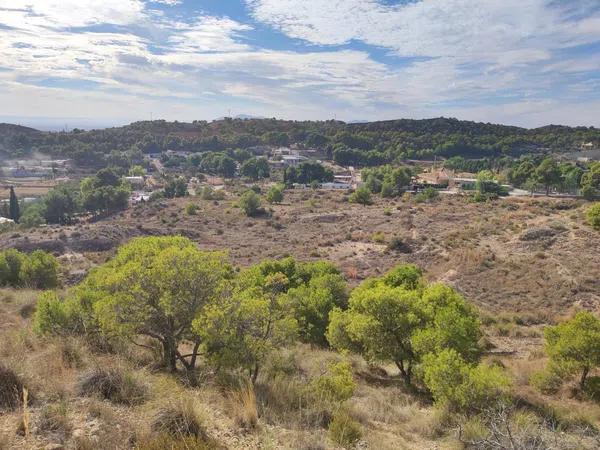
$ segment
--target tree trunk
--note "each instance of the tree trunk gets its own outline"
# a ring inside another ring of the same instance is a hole
[[[411,373],[412,371],[410,365],[409,365],[407,369],[405,369],[403,361],[396,361],[395,363],[399,370],[405,382],[405,384],[410,385],[411,383]]]
[[[163,349],[163,362],[166,368],[172,373],[176,372],[176,354],[175,350],[174,345],[171,340],[167,339],[162,341]]]
[[[255,363],[255,365],[251,375],[251,378],[252,384],[255,384],[258,376],[259,371],[259,367],[258,363]]]
[[[585,387],[585,383],[589,372],[589,368],[585,367],[583,370],[580,381],[580,389],[583,391]]]

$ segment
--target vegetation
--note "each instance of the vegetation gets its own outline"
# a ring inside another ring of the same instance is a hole
[[[372,200],[371,193],[370,189],[366,186],[361,186],[354,192],[350,195],[349,200],[352,203],[356,203],[361,204],[364,206],[372,204]]]
[[[57,259],[53,256],[41,250],[37,250],[28,255],[12,249],[0,252],[0,286],[9,286],[16,287],[25,286],[37,289],[51,289],[56,288],[59,284],[59,277],[60,267]]]
[[[283,201],[284,195],[284,186],[279,185],[275,185],[270,188],[267,193],[265,197],[267,201],[268,202],[272,204],[275,203],[280,203]]]
[[[600,319],[588,312],[579,312],[571,319],[553,327],[546,328],[545,332],[546,350],[549,356],[552,370],[567,375],[578,373],[579,377],[579,388],[584,391],[589,373],[600,366],[600,348],[598,344],[600,337]]]
[[[351,293],[348,310],[334,309],[331,314],[327,337],[331,345],[340,350],[349,350],[361,353],[368,361],[379,362],[391,361],[397,366],[406,383],[411,383],[414,369],[429,354],[436,354],[446,349],[452,349],[467,361],[477,361],[481,351],[478,342],[480,337],[479,322],[475,313],[462,297],[450,288],[442,285],[423,286],[419,271],[413,266],[400,266],[383,277],[365,281]]]
[[[586,217],[589,224],[594,228],[598,230],[600,230],[600,202],[597,202],[587,210]]]
[[[248,217],[252,217],[257,215],[261,210],[261,198],[257,193],[252,190],[248,190],[240,197],[239,204],[240,207]]]

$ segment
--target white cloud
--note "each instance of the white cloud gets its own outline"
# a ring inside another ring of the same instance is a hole
[[[144,4],[141,0],[6,0],[0,0],[0,23],[11,27],[22,28],[33,25],[61,28],[74,27],[80,27],[98,24],[109,24],[124,25],[133,23],[143,18]]]
[[[274,26],[290,36],[321,45],[340,45],[355,40],[390,49],[402,56],[449,56],[476,57],[486,60],[508,51],[524,50],[522,61],[528,61],[531,50],[543,51],[552,48],[591,42],[598,39],[598,17],[590,17],[574,22],[564,20],[565,11],[547,0],[429,0],[405,3],[398,5],[387,5],[377,0],[246,0],[256,19]],[[570,7],[577,3],[582,4],[587,0],[572,0]]]

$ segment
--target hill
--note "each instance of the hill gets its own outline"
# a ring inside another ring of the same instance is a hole
[[[303,146],[324,148],[330,152],[356,150],[360,154],[371,153],[371,161],[391,162],[401,159],[426,159],[438,156],[442,157],[461,156],[469,158],[516,156],[524,153],[553,151],[562,152],[575,150],[585,142],[591,142],[595,147],[600,147],[600,130],[590,127],[549,126],[533,129],[444,118],[417,120],[406,119],[365,123],[346,123],[338,121],[291,121],[272,119],[225,119],[216,121],[170,122],[160,120],[137,122],[121,127],[87,131],[75,129],[70,132],[44,132],[12,125],[0,126],[0,147],[5,154],[22,154],[36,150],[59,157],[73,158],[83,163],[100,159],[114,150],[123,152],[135,148],[147,153],[169,149],[201,152],[253,147],[259,145],[288,145],[295,143]],[[354,163],[360,165],[362,161],[358,158]]]

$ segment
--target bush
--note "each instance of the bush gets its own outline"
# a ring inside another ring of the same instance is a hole
[[[80,395],[89,396],[98,396],[103,399],[108,400],[114,403],[130,405],[136,405],[144,402],[147,394],[147,388],[129,373],[116,369],[95,368],[81,375],[78,381],[78,388]]]
[[[239,205],[246,215],[250,217],[257,215],[260,210],[261,204],[261,200],[259,196],[252,190],[247,190],[241,197],[239,201]]]
[[[361,428],[359,423],[353,419],[345,411],[340,411],[334,415],[333,419],[329,425],[329,435],[332,440],[343,447],[352,447],[359,441],[362,436]]]
[[[272,204],[275,203],[281,203],[283,200],[284,195],[283,192],[283,186],[277,185],[275,185],[270,188],[266,195],[266,201]]]
[[[356,384],[354,380],[351,365],[347,362],[338,362],[330,365],[326,373],[315,379],[312,383],[313,393],[316,394],[317,398],[324,399],[328,401],[338,402],[342,402],[351,398],[356,388]]]
[[[578,313],[571,319],[552,327],[547,327],[544,331],[546,352],[550,358],[550,362],[552,369],[566,375],[579,374],[579,386],[581,390],[585,390],[586,379],[590,372],[600,367],[600,331],[600,320],[591,313],[583,311]]]
[[[588,222],[594,229],[599,230],[600,230],[600,202],[598,202],[588,209],[586,216]]]
[[[10,369],[0,364],[0,410],[13,410],[19,407],[22,402],[22,396],[24,385],[20,378]]]
[[[363,186],[358,188],[355,192],[350,195],[349,200],[352,203],[356,203],[364,205],[364,206],[372,204],[371,192],[367,186]]]
[[[432,187],[428,187],[419,193],[415,196],[415,201],[418,203],[429,202],[427,201],[433,200],[439,197],[439,192],[433,188]]]
[[[375,243],[381,244],[385,242],[385,236],[383,232],[376,232],[371,236],[371,240]]]
[[[560,388],[562,384],[562,377],[554,371],[549,369],[545,369],[534,373],[530,376],[529,383],[544,394],[555,394]]]
[[[26,258],[26,255],[14,249],[9,249],[0,253],[0,285],[7,285],[17,287],[21,284],[21,280],[20,275],[21,271],[21,267]]]
[[[24,260],[20,270],[20,275],[21,283],[35,289],[49,289],[56,288],[59,283],[58,277],[59,271],[59,263],[55,257],[41,250],[35,250]]]
[[[196,215],[198,210],[198,206],[195,204],[191,203],[187,205],[186,206],[185,211],[187,215]]]
[[[430,391],[436,403],[447,406],[451,409],[459,411],[484,411],[494,404],[504,401],[511,383],[498,367],[489,367],[482,365],[473,366],[466,363],[462,357],[453,349],[446,349],[436,355],[430,353],[424,357],[423,364],[424,383]]]
[[[226,448],[219,445],[213,441],[191,436],[182,436],[184,437],[173,436],[167,433],[161,433],[161,434],[143,439],[139,443],[134,449],[138,450],[211,450]]]
[[[194,403],[191,399],[185,399],[171,404],[159,410],[152,421],[152,430],[160,434],[165,434],[177,437],[181,437],[192,436],[198,438],[206,439],[207,435],[203,424],[201,418],[196,409]]]
[[[65,305],[57,296],[54,292],[45,292],[39,297],[36,308],[34,319],[34,329],[41,334],[60,334],[71,329],[70,322],[70,318]]]
[[[388,244],[387,249],[389,251],[396,251],[402,253],[411,253],[411,249],[408,244],[405,243],[400,237],[396,236],[393,236]]]

